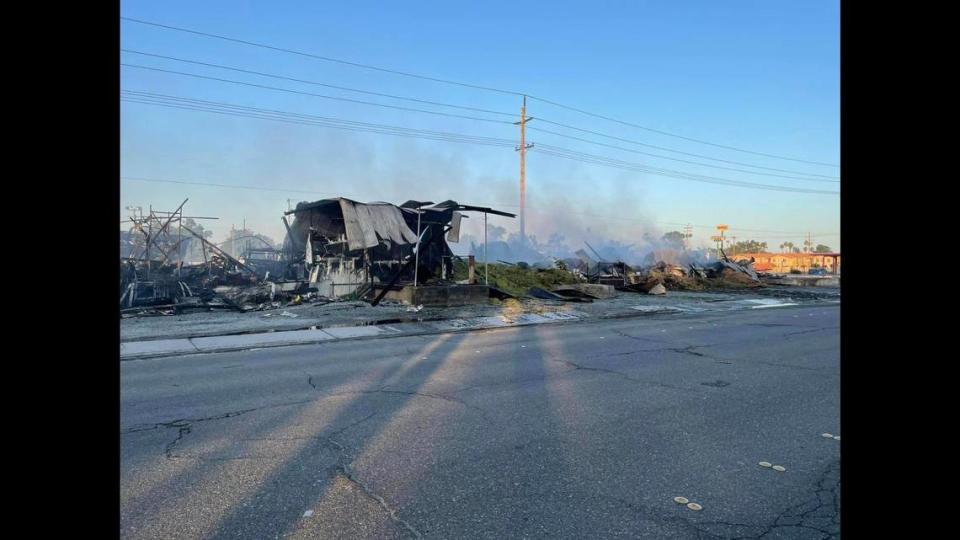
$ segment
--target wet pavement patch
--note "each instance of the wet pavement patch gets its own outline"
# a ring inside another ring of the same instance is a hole
[[[715,380],[717,381],[709,382],[702,382],[701,384],[706,386],[717,387],[725,387],[730,385],[732,383],[720,380]]]

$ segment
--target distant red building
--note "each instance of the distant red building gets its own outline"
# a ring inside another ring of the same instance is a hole
[[[806,274],[811,268],[825,268],[828,273],[835,274],[840,274],[840,253],[814,253],[739,253],[729,256],[736,260],[754,258],[754,269],[761,272],[788,273],[792,270],[798,270]]]

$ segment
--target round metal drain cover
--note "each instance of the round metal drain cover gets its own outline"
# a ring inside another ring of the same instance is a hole
[[[766,468],[772,467],[772,464],[768,462],[762,461],[758,464],[762,467],[768,467]]]
[[[686,504],[690,501],[687,498],[680,496],[676,497],[674,497],[674,501],[679,504]]]
[[[702,506],[696,503],[692,502],[685,505],[690,509],[696,511],[702,510]]]
[[[827,438],[832,438],[833,436],[832,434],[828,433],[822,433],[822,437]]]
[[[784,472],[786,469],[782,466],[778,465],[774,465],[772,468],[777,471],[780,472]]]

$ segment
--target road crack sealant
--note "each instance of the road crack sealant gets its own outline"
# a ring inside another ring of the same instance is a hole
[[[335,437],[375,417],[380,411],[375,411],[369,415],[338,430],[323,438],[328,445],[337,451],[338,461],[333,470],[337,472],[348,481],[359,488],[364,495],[374,501],[386,512],[390,519],[401,526],[416,538],[422,538],[422,534],[408,522],[398,515],[398,509],[393,508],[383,497],[375,493],[370,486],[358,478],[351,465],[354,458],[348,454],[345,447]]]

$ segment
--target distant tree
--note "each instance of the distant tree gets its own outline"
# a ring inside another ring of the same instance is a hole
[[[829,246],[821,244],[818,244],[814,250],[814,252],[819,253],[828,253],[832,252],[832,250]]]
[[[801,253],[801,249],[798,247],[792,247],[792,252],[795,253]]]
[[[669,246],[675,249],[683,249],[685,236],[682,232],[678,231],[671,231],[663,235],[662,240]]]
[[[733,253],[754,253],[765,252],[767,249],[767,242],[759,242],[752,240],[738,242],[733,245]]]
[[[785,242],[779,245],[780,249],[784,252],[790,252],[794,249],[794,244],[791,242]]]

